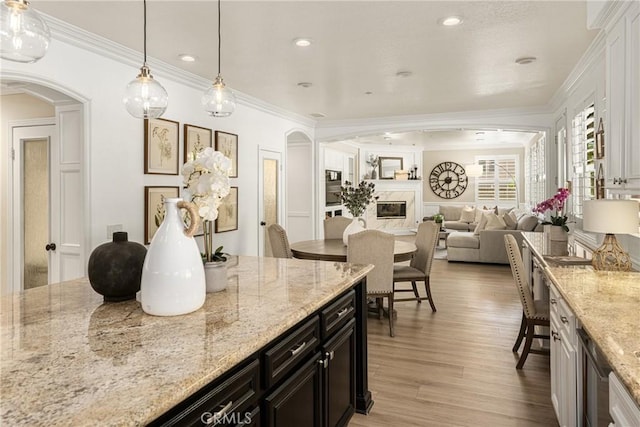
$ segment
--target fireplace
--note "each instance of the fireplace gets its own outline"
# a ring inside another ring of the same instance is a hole
[[[377,219],[399,219],[406,218],[406,201],[377,201]]]

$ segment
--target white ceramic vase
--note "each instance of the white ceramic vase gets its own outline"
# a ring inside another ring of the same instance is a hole
[[[167,198],[165,202],[165,218],[155,234],[148,249],[143,266],[140,298],[143,311],[151,315],[164,316],[172,316],[186,314],[199,309],[204,303],[206,295],[205,274],[201,254],[193,236],[198,224],[198,216],[193,204],[185,202],[178,198]],[[179,213],[180,208],[186,209],[190,216],[190,228],[186,229]]]
[[[366,221],[360,217],[356,217],[358,218],[353,218],[352,222],[346,227],[343,233],[343,241],[344,245],[348,245],[348,241],[349,235],[357,233],[366,229]]]
[[[213,262],[208,262],[204,264],[206,283],[206,292],[209,293],[218,292],[226,289],[227,285],[227,263],[224,261],[215,261]]]

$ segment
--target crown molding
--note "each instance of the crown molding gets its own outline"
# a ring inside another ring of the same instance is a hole
[[[141,67],[141,53],[137,51],[85,30],[46,14],[39,13],[50,28],[52,37],[54,39],[110,59],[129,66],[137,68]],[[209,80],[162,61],[148,57],[148,63],[153,70],[154,74],[192,88],[204,91],[206,87],[213,82]],[[274,105],[234,89],[233,90],[238,103],[281,118],[294,121],[302,125],[314,127],[317,121]]]

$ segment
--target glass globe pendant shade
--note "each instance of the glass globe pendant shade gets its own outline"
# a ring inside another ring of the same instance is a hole
[[[31,8],[26,0],[4,0],[0,6],[0,57],[7,60],[24,63],[31,63],[37,61],[46,54],[50,41],[50,32],[48,27],[36,11]]]
[[[136,78],[127,85],[123,99],[125,105],[127,110],[133,117],[147,119],[160,117],[166,110],[168,103],[168,96],[167,92],[161,84],[154,80],[148,67],[145,65],[141,68],[141,72]]]
[[[210,116],[217,117],[228,117],[234,112],[236,104],[236,100],[233,93],[224,83],[222,76],[218,75],[213,84],[203,95],[201,99],[201,102],[205,110]]]

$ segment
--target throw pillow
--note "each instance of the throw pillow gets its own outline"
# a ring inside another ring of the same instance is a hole
[[[503,230],[507,228],[506,225],[505,221],[500,217],[494,213],[490,213],[485,215],[487,219],[487,222],[485,226],[485,230]]]
[[[475,219],[474,222],[476,223],[480,223],[481,218],[483,214],[488,213],[493,213],[493,210],[491,209],[478,209],[480,208],[476,209]]]
[[[502,215],[512,211],[514,208],[511,207],[507,208],[498,207],[497,210],[496,214],[499,216],[503,216]]]
[[[481,216],[477,223],[477,225],[474,231],[474,235],[479,235],[481,231],[485,229],[488,219],[487,220],[487,215],[483,214],[481,214]]]
[[[465,206],[462,211],[461,214],[460,221],[466,223],[470,223],[474,222],[475,217],[476,213],[476,209],[471,207]]]
[[[519,218],[517,225],[517,230],[528,231],[533,231],[537,226],[539,221],[537,217],[538,216],[526,214]]]
[[[514,213],[510,212],[502,215],[502,218],[505,223],[506,227],[506,229],[511,230],[515,230],[517,226],[517,219]]]

